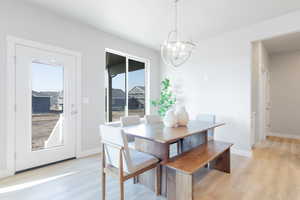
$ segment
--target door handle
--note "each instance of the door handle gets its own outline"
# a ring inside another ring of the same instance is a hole
[[[79,112],[76,110],[76,108],[75,104],[72,104],[71,107],[72,108],[71,115],[75,115]]]
[[[74,111],[73,112],[72,110],[71,115],[75,115],[79,113],[78,112],[77,110]]]

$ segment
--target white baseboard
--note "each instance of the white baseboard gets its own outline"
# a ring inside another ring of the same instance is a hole
[[[252,157],[252,151],[250,150],[251,151],[244,150],[233,148],[231,148],[231,153],[234,154],[247,157]]]
[[[270,133],[269,131],[268,136],[273,136],[285,138],[296,139],[300,139],[300,134],[298,135],[286,134],[271,132]]]
[[[15,173],[8,170],[0,170],[0,179],[1,179],[14,175],[14,174]]]
[[[83,151],[79,153],[78,152],[77,158],[81,158],[89,156],[96,154],[102,153],[101,152],[100,146],[99,148],[97,148],[89,150]]]

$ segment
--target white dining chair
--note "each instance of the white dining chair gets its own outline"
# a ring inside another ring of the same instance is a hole
[[[146,124],[151,124],[158,123],[162,121],[160,116],[158,115],[145,115],[144,118]]]
[[[138,116],[129,116],[125,117],[120,117],[121,126],[123,127],[125,126],[136,125],[140,123],[141,123],[140,117]]]
[[[159,159],[149,154],[130,149],[128,147],[127,137],[121,128],[113,127],[105,125],[101,125],[100,128],[101,141],[102,151],[101,158],[102,156],[102,167],[101,171],[102,175],[102,200],[105,200],[106,182],[106,174],[111,174],[119,178],[120,196],[120,200],[124,200],[124,182],[129,179],[137,176],[151,169],[156,168],[156,182],[155,191],[158,196],[160,193],[160,170]]]
[[[126,117],[120,117],[121,127],[131,126],[132,125],[136,125],[141,123],[140,117],[138,116],[128,116]],[[134,137],[131,136],[127,136],[128,144],[129,148],[135,149]]]
[[[198,114],[196,118],[197,120],[202,121],[214,123],[216,122],[216,116],[212,114]],[[208,130],[208,135],[209,139],[213,139],[214,135],[214,129],[210,129],[212,130]]]

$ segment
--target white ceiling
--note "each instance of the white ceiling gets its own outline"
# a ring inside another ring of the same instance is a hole
[[[162,42],[166,37],[168,32],[172,26],[173,7],[173,0],[22,0],[34,3],[63,15],[73,18],[102,30],[132,41],[157,49]],[[300,0],[181,0],[179,9],[180,17],[180,30],[184,33],[183,38],[198,41],[225,32],[252,24],[293,11],[300,8]]]
[[[300,35],[299,31],[298,33],[293,33],[277,37],[262,41],[267,50],[269,54],[281,53],[286,52],[295,51],[299,51],[300,49]]]

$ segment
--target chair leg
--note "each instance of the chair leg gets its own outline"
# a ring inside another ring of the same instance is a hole
[[[120,200],[124,200],[124,183],[121,179],[120,182]]]
[[[102,186],[102,200],[105,200],[106,192],[106,176],[105,172],[102,172],[102,184],[101,182]]]
[[[125,182],[123,175],[123,154],[122,149],[120,149],[119,158],[119,176],[120,192],[120,200],[124,200],[124,180]]]
[[[161,166],[159,165],[158,164],[156,168],[156,172],[155,187],[155,192],[157,196],[161,195]]]

